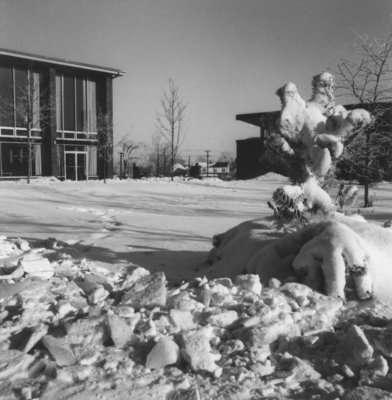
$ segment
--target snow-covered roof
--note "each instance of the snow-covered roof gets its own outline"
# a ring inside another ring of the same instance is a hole
[[[174,164],[173,169],[174,171],[178,169],[184,170],[185,172],[186,168],[186,167],[179,163],[175,163],[177,164]]]
[[[214,169],[215,168],[223,168],[228,167],[229,163],[230,162],[224,161],[219,161],[213,164]]]

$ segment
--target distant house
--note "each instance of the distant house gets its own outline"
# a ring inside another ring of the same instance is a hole
[[[185,166],[179,163],[175,163],[173,167],[173,175],[176,176],[185,176],[188,170]]]
[[[207,163],[205,162],[199,162],[199,164],[201,168],[201,173],[202,177],[213,177],[224,178],[229,176],[230,174],[230,166],[229,162],[223,162],[209,163],[208,166],[208,170],[207,167]]]
[[[230,173],[230,163],[225,161],[221,161],[223,162],[217,162],[212,165],[212,168],[213,176],[216,177],[223,179],[229,177]]]
[[[20,177],[26,177],[28,173],[27,154],[27,133],[25,120],[18,110],[18,105],[21,101],[21,93],[32,93],[30,105],[34,111],[35,119],[30,140],[32,144],[32,176],[54,176],[60,179],[82,180],[103,177],[105,169],[108,177],[113,176],[113,163],[110,156],[105,160],[98,157],[97,117],[99,112],[112,116],[113,101],[112,80],[124,74],[121,70],[7,50],[0,48],[0,97],[2,108],[0,115],[0,179]],[[109,131],[109,136],[113,137],[113,132]],[[34,89],[27,90],[27,86]]]
[[[200,175],[203,177],[207,177],[207,176],[211,177],[212,175],[212,168],[211,170],[212,163],[209,163],[207,169],[207,162],[201,161],[199,161],[198,164],[200,168]]]

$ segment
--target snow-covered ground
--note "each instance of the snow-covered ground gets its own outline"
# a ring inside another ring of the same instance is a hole
[[[106,184],[101,181],[77,182],[59,182],[53,179],[34,180],[28,185],[25,181],[9,182],[0,182],[1,235],[12,237],[43,240],[52,237],[64,241],[77,242],[82,255],[88,259],[116,265],[131,262],[153,270],[163,270],[169,278],[185,278],[192,275],[193,267],[203,261],[211,246],[211,239],[214,234],[222,232],[248,219],[272,216],[267,204],[274,189],[287,182],[283,176],[268,174],[254,180],[225,182],[217,179],[200,180],[164,179],[134,180],[109,180]],[[366,219],[381,224],[392,215],[390,204],[392,197],[392,184],[383,184],[371,189],[370,193],[376,195],[375,207],[366,211]],[[361,192],[357,205],[363,201]]]
[[[216,400],[287,399],[341,400],[392,399],[392,323],[392,304],[340,300],[320,294],[301,284],[272,281],[262,287],[256,275],[244,275],[231,279],[208,280],[202,277],[178,285],[166,281],[165,277],[176,280],[189,278],[211,248],[211,237],[249,219],[262,217],[270,221],[271,211],[266,204],[275,188],[286,182],[284,178],[271,174],[255,180],[226,182],[215,180],[165,180],[64,183],[49,179],[36,180],[29,185],[24,182],[0,182],[1,236],[0,251],[3,264],[0,286],[0,398],[17,400],[44,399],[128,399],[137,400],[212,399]],[[392,216],[389,205],[392,198],[392,184],[383,184],[371,189],[371,194],[376,193],[375,208],[366,210],[367,220],[380,224]],[[145,266],[153,273],[129,264]]]

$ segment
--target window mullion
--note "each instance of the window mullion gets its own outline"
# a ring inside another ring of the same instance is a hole
[[[78,129],[77,120],[77,90],[76,77],[73,78],[74,84],[74,127],[75,135]]]
[[[64,76],[65,75],[61,74],[61,81],[60,79],[61,85],[61,114],[62,112],[61,119],[61,124],[62,136],[64,139],[64,125],[65,127],[64,118]]]
[[[15,67],[12,67],[12,78],[13,96],[13,132],[15,136],[16,134],[16,93],[15,74]]]
[[[87,95],[87,79],[83,79],[83,125],[84,123],[83,130],[87,132],[88,133],[89,132],[88,115],[88,107],[87,100],[88,102]]]

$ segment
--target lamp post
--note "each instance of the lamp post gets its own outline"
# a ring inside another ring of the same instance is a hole
[[[123,177],[123,160],[124,152],[120,152],[119,155],[120,153],[120,181]]]

